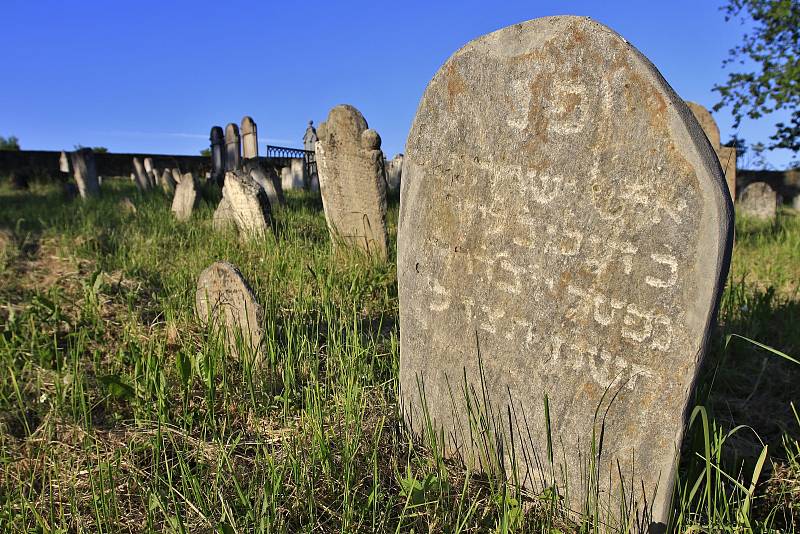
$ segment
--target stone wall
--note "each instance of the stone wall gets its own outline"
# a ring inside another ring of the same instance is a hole
[[[800,168],[781,171],[753,170],[739,170],[737,178],[737,189],[741,190],[751,183],[758,182],[764,182],[770,185],[782,199],[783,203],[791,203],[792,199],[800,194]]]

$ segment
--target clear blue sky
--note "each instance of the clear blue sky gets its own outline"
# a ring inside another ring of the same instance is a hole
[[[477,36],[520,21],[547,15],[568,14],[587,15],[611,27],[639,48],[659,69],[680,96],[709,106],[717,102],[711,86],[725,79],[721,63],[744,30],[738,22],[727,22],[715,1],[624,2],[474,1],[446,2],[316,2],[162,1],[158,2],[2,0],[2,82],[0,86],[0,136],[17,135],[23,148],[62,150],[76,145],[109,147],[110,151],[193,154],[207,146],[210,127],[238,121],[247,113],[257,121],[262,149],[265,143],[300,147],[307,120],[323,121],[331,107],[342,102],[355,105],[382,136],[387,157],[402,151],[419,99],[435,71],[456,49]],[[746,122],[739,132],[748,142],[767,141],[773,119]],[[715,114],[725,141],[733,133],[729,114],[724,110]],[[768,159],[776,168],[786,166],[792,154],[769,152]]]

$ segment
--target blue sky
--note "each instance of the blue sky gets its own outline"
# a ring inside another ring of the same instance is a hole
[[[625,2],[471,1],[451,2],[246,2],[219,0],[212,2],[151,1],[128,2],[3,0],[2,9],[3,80],[0,86],[0,136],[17,135],[23,148],[61,150],[77,145],[107,147],[114,152],[196,154],[207,145],[210,126],[236,122],[249,113],[258,124],[260,143],[299,147],[308,119],[320,123],[335,104],[349,103],[360,109],[371,126],[380,132],[387,157],[402,151],[419,99],[435,71],[454,51],[473,38],[508,25],[540,16],[573,14],[589,16],[613,28],[651,59],[680,96],[710,106],[717,101],[711,86],[726,79],[720,64],[745,30],[738,22],[726,22],[716,1]],[[767,141],[775,120],[746,121],[738,133],[749,142]],[[725,109],[715,114],[725,141],[732,135],[730,114]],[[791,160],[791,153],[774,151],[766,155],[773,166],[782,168]]]

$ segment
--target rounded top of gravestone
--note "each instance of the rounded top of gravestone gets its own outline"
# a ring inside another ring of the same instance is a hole
[[[238,126],[234,123],[230,123],[226,126],[225,133],[225,137],[226,141],[234,140],[239,138],[239,130]]]
[[[740,194],[740,201],[743,202],[749,197],[765,197],[776,196],[776,194],[772,187],[767,182],[753,182],[745,187]]]
[[[242,134],[247,134],[256,132],[256,124],[253,119],[249,116],[244,116],[241,121],[241,130]]]
[[[210,133],[210,140],[213,144],[213,142],[220,142],[224,141],[224,134],[222,128],[219,126],[212,126]]]
[[[381,138],[377,131],[373,129],[367,129],[362,132],[361,137],[361,144],[364,149],[369,150],[376,150],[380,149],[381,145]]]
[[[360,139],[362,132],[369,127],[366,120],[359,110],[352,106],[347,104],[342,104],[334,107],[329,113],[326,121],[321,124],[318,132],[318,136],[321,141],[328,143],[332,141],[331,136],[333,136],[333,142],[338,137],[345,139],[349,142],[354,142]]]
[[[703,106],[697,103],[689,101],[686,101],[686,103],[692,113],[699,123],[708,139],[714,149],[718,149],[720,146],[720,131],[716,122],[709,111]]]

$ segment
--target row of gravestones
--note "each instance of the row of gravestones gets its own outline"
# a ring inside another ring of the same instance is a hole
[[[400,320],[400,400],[407,424],[417,434],[433,431],[444,451],[482,469],[516,470],[521,484],[536,492],[549,486],[570,487],[568,507],[580,511],[595,489],[597,503],[627,501],[627,511],[607,510],[609,516],[625,514],[643,528],[663,526],[667,520],[678,455],[696,380],[728,270],[732,242],[733,210],[728,160],[736,156],[709,136],[652,64],[627,41],[600,23],[581,17],[549,17],[511,26],[474,40],[453,54],[435,75],[425,91],[408,138],[401,187],[397,261]],[[325,215],[333,242],[356,246],[386,257],[386,167],[378,135],[353,106],[336,106],[320,128],[315,150]],[[264,314],[246,281],[233,265],[218,261],[199,275],[195,306],[201,322],[226,325],[230,348],[261,354]],[[226,177],[223,202],[242,205],[236,222],[242,230],[267,231],[267,222],[250,223],[247,214],[263,214],[270,203],[247,173],[232,169]],[[251,346],[233,343],[238,330]]]

